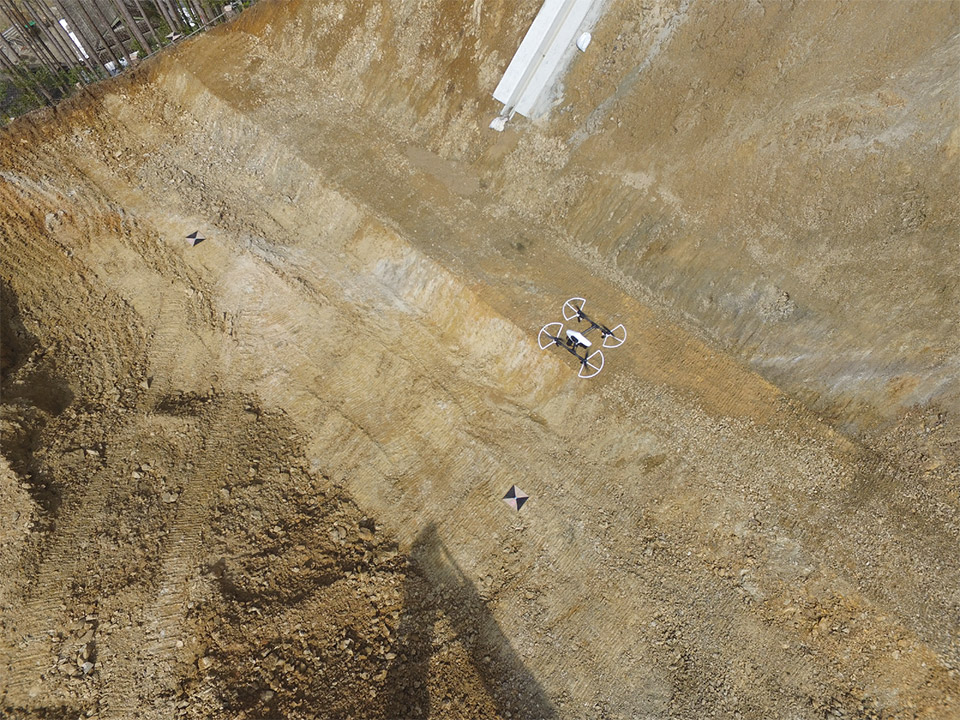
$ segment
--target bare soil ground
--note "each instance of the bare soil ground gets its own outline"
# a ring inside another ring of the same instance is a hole
[[[22,119],[0,134],[0,289],[2,293],[2,450],[0,476],[0,716],[16,718],[958,718],[960,693],[960,132],[957,113],[960,7],[955,3],[611,1],[546,119],[515,119],[501,135],[486,128],[499,108],[489,95],[540,4],[536,2],[262,2],[239,18],[55,110]],[[630,334],[596,380],[579,381],[567,355],[540,351],[535,334],[573,294]],[[514,482],[532,496],[519,514],[499,501]],[[208,239],[192,248],[182,238],[195,229]]]

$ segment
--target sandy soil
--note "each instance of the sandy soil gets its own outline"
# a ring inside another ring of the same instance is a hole
[[[587,52],[575,60],[547,118],[514,120],[501,135],[486,128],[500,107],[489,97],[539,2],[264,2],[238,19],[56,110],[23,119],[0,134],[0,258],[3,382],[0,484],[0,715],[13,718],[960,718],[960,157],[958,3],[610,1]],[[540,351],[535,334],[571,295],[630,334],[596,380],[580,381],[566,354]],[[514,482],[532,496],[519,514],[499,500]],[[195,229],[208,239],[192,248],[182,238]]]

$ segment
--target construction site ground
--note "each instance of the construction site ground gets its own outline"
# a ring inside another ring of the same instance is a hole
[[[239,17],[55,108],[17,120],[0,134],[0,287],[2,291],[2,454],[0,462],[0,717],[21,719],[542,718],[803,720],[828,718],[955,720],[960,717],[960,9],[956,2],[799,3],[611,0],[557,89],[549,115],[534,120],[516,116],[500,134],[487,127],[501,109],[490,95],[541,3],[537,0],[262,1]],[[580,380],[570,354],[538,348],[537,333],[572,295],[587,298],[586,312],[629,333],[596,379]],[[500,500],[514,483],[531,496],[518,513]]]

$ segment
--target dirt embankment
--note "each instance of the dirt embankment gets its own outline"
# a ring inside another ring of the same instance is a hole
[[[474,0],[466,13],[445,3],[262,3],[239,19],[56,112],[17,123],[0,138],[3,419],[0,710],[13,717],[530,717],[952,718],[960,692],[958,331],[956,4],[815,3],[793,8],[759,3],[611,2],[548,119],[515,122],[501,135],[485,128],[498,109],[489,95],[539,4]],[[588,311],[627,324],[629,339],[594,382],[578,381],[566,358],[538,350],[534,334],[571,294],[588,297]],[[498,499],[515,482],[533,498],[514,515]],[[198,228],[208,240],[189,248],[182,237]]]

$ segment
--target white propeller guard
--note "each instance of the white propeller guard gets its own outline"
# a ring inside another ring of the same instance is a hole
[[[542,327],[538,336],[538,343],[541,349],[546,349],[555,343],[552,337],[560,337],[563,330],[563,324],[559,322],[547,323]],[[551,332],[549,328],[556,328],[556,332]]]
[[[608,348],[616,348],[623,344],[626,338],[626,330],[622,323],[611,329],[611,334],[604,336],[602,346]]]
[[[585,379],[595,377],[602,370],[604,363],[604,357],[602,351],[598,350],[586,357],[586,363],[581,365],[578,376]]]
[[[580,297],[574,297],[569,299],[564,303],[562,312],[564,317],[568,321],[578,317],[578,308],[580,311],[585,304],[585,299]],[[573,304],[578,300],[580,304]]]

